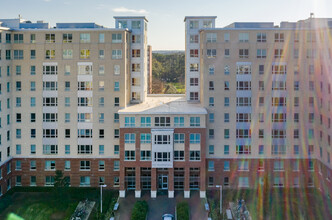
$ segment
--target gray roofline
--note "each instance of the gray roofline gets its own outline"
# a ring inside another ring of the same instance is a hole
[[[10,29],[8,30],[15,31],[63,31],[67,32],[72,31],[123,31],[132,32],[129,29],[125,28],[126,29],[114,28],[58,28],[40,29],[35,29],[32,28],[28,29]],[[2,28],[1,26],[0,28]]]
[[[209,28],[199,29],[199,33],[200,32],[207,30],[212,30],[210,31],[217,30],[308,30],[325,29],[332,29],[328,27],[314,28],[282,28],[278,27],[272,28],[228,28],[224,27],[226,28]]]
[[[210,18],[215,19],[218,17],[216,16],[185,16],[184,21],[185,23],[186,19],[210,19],[208,18],[212,19]]]
[[[143,19],[147,22],[148,22],[147,18],[144,16],[113,16],[114,19]]]

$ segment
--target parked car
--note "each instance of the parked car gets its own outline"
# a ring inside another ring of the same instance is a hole
[[[162,216],[162,220],[174,220],[175,219],[173,215],[171,214],[165,214]]]

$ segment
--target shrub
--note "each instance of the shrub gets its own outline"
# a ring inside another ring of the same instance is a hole
[[[131,220],[145,220],[147,215],[148,209],[148,205],[146,201],[137,201],[134,206],[132,212],[131,216]]]
[[[189,206],[187,202],[181,202],[177,204],[177,208],[176,211],[177,215],[177,219],[182,220],[189,220]]]

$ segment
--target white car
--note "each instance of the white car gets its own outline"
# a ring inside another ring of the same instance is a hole
[[[175,219],[173,215],[171,214],[165,214],[162,216],[162,220],[174,220]]]

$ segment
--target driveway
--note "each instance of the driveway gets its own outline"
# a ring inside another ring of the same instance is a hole
[[[136,199],[134,196],[134,192],[127,192],[126,198],[121,198],[119,201],[119,208],[116,214],[116,220],[130,220],[131,211],[136,201],[143,200],[147,201],[149,206],[148,220],[161,220],[162,215],[166,213],[175,215],[175,211],[176,203],[183,201],[187,201],[189,203],[190,211],[190,219],[195,220],[206,220],[209,214],[205,211],[204,204],[205,199],[199,198],[199,192],[191,192],[191,196],[189,199],[185,199],[182,192],[175,193],[175,198],[171,199],[166,196],[168,195],[158,195],[157,198],[151,198],[149,193],[151,192],[147,191],[142,193],[142,198]]]

